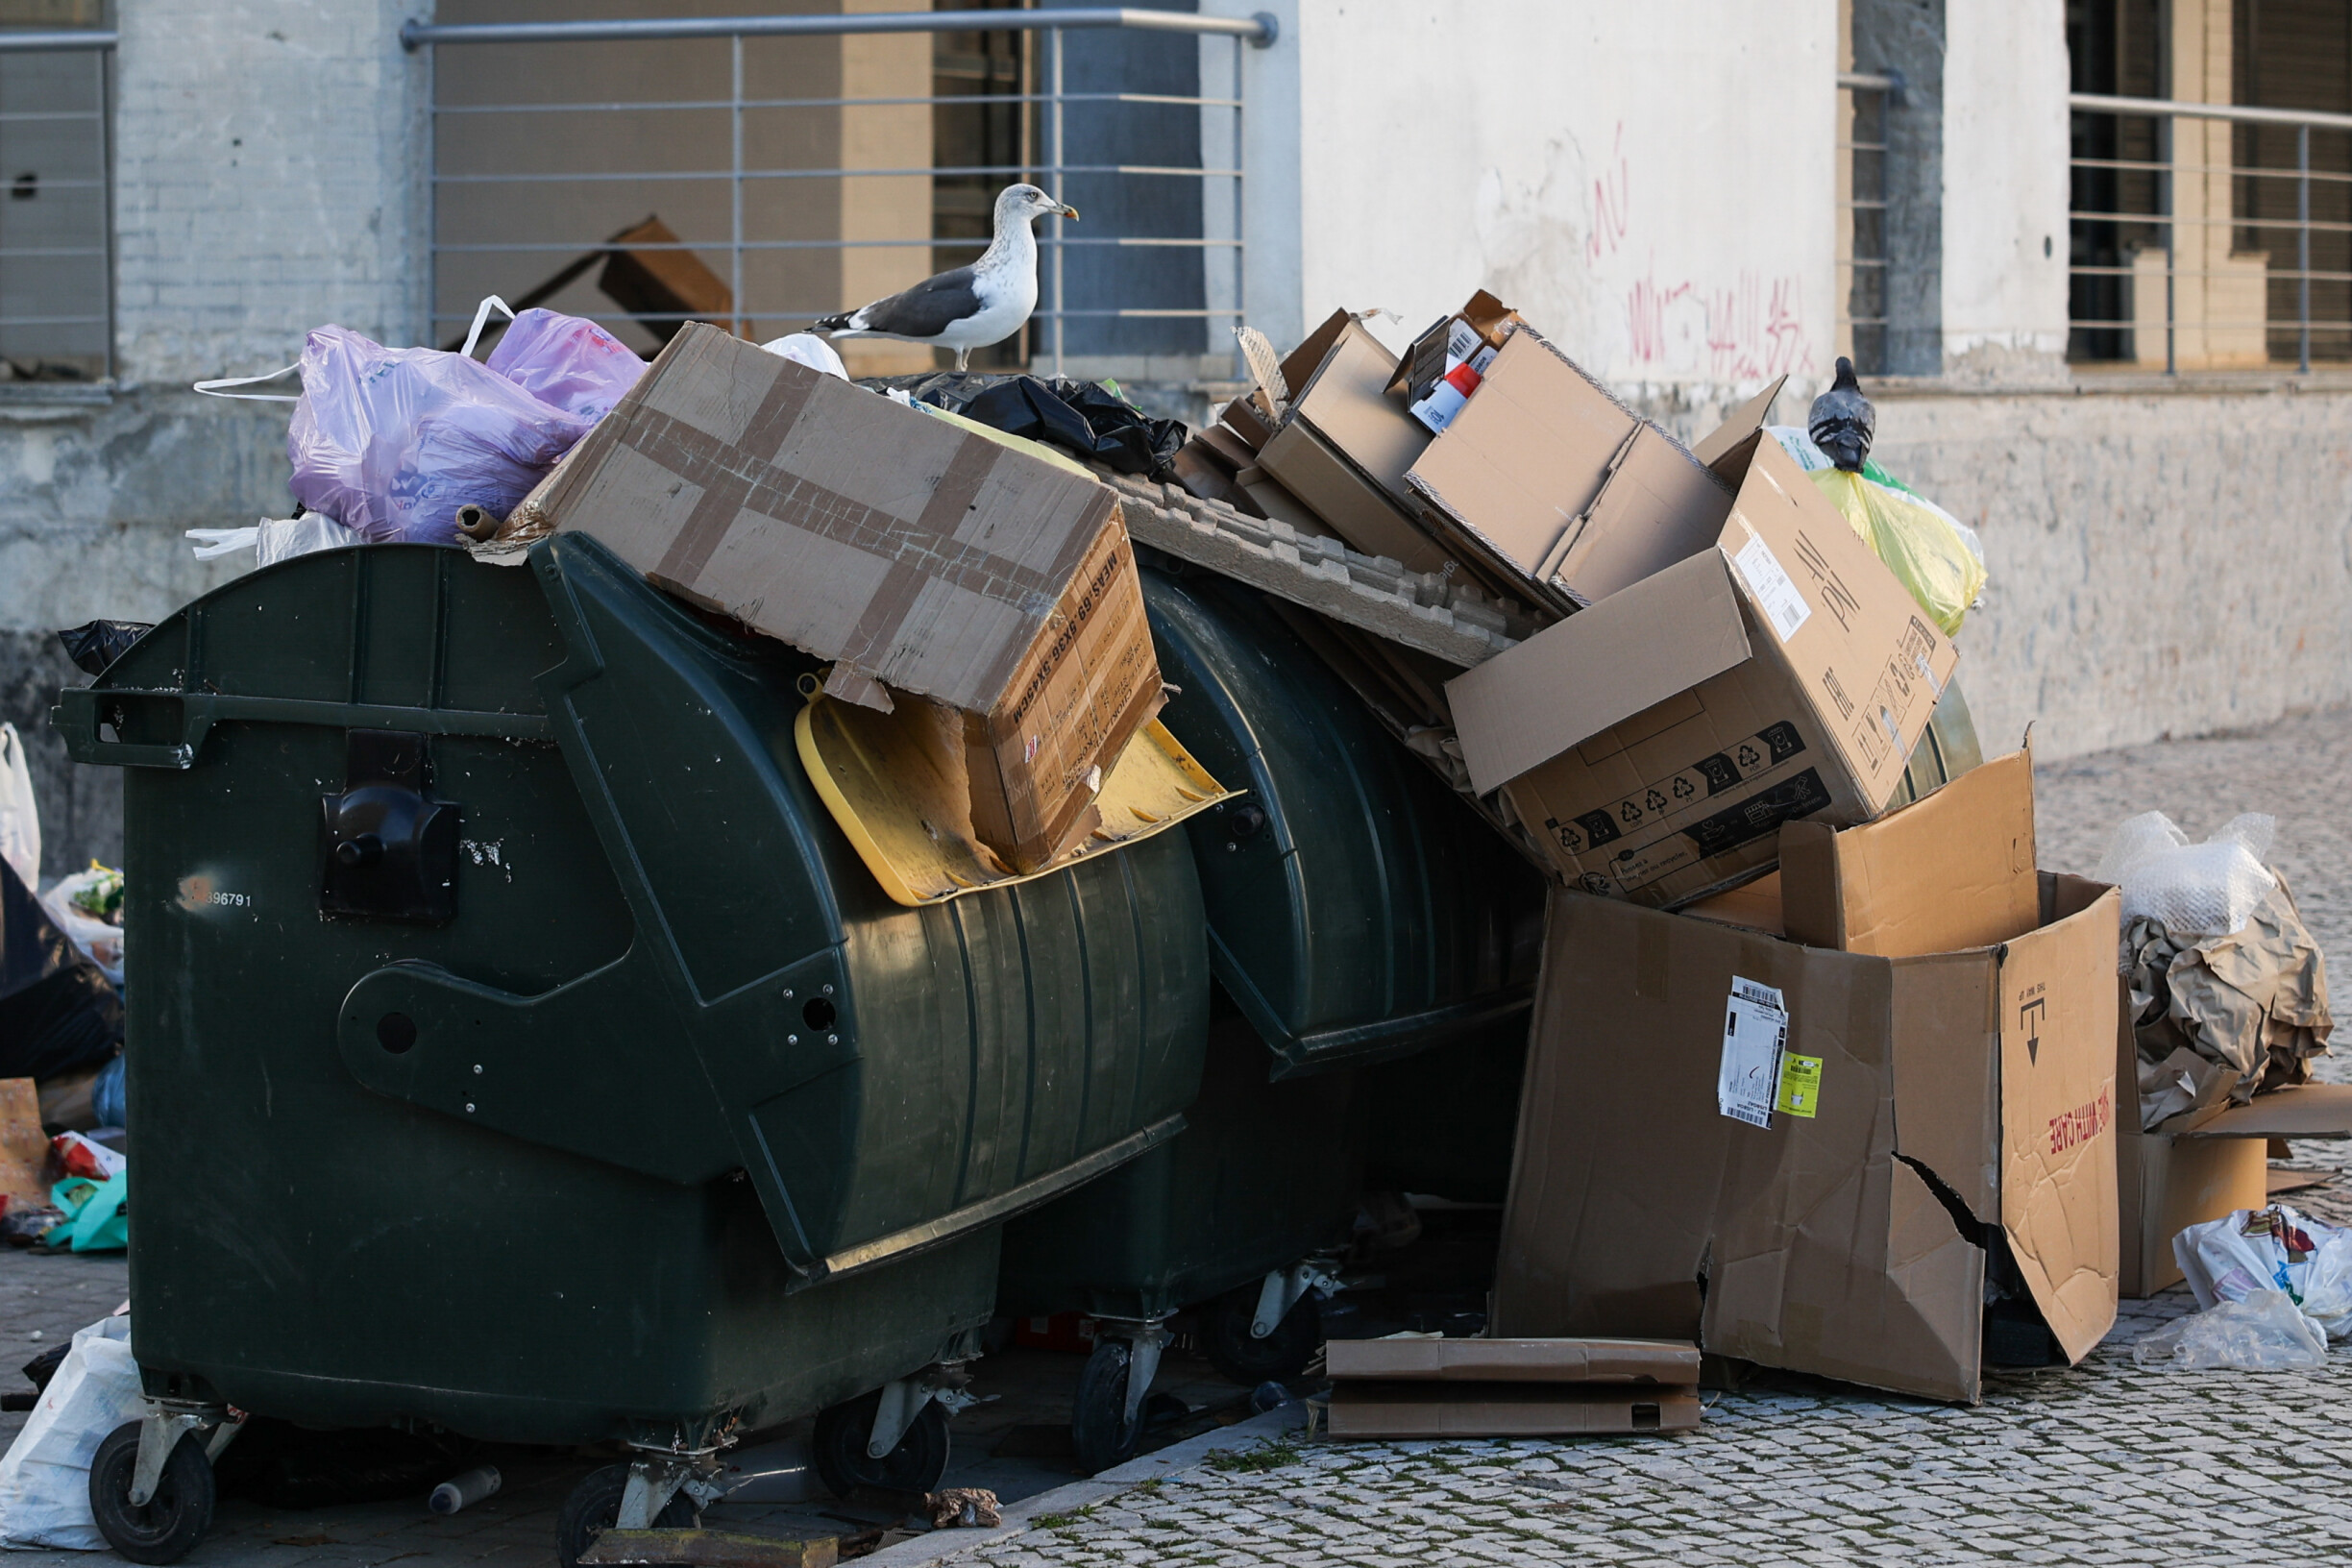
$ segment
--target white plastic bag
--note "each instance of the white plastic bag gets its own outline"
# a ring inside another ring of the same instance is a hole
[[[828,341],[812,333],[802,332],[788,334],[759,345],[763,351],[840,379],[848,380],[845,362]]]
[[[143,1414],[140,1379],[131,1348],[129,1317],[114,1315],[81,1330],[0,1465],[0,1546],[101,1551],[109,1548],[90,1511],[88,1471],[100,1443],[116,1429]]]
[[[2352,1233],[2312,1220],[2286,1205],[2273,1205],[2186,1227],[2173,1238],[2174,1255],[2200,1308],[2210,1310],[2269,1289],[2284,1292],[2329,1338],[2352,1338]]]
[[[2224,1368],[2263,1371],[2317,1369],[2327,1364],[2327,1338],[2284,1291],[2266,1288],[2210,1310],[2185,1316],[2143,1337],[2133,1345],[2134,1363],[2144,1368],[2167,1370],[2207,1370]]]
[[[248,548],[257,551],[257,566],[266,566],[312,551],[360,543],[359,536],[333,520],[314,511],[293,519],[261,519],[254,527],[229,529],[196,528],[184,530],[187,537],[197,542],[193,551],[197,559],[210,559]]]
[[[74,894],[119,877],[121,873],[92,862],[88,870],[61,879],[39,897],[45,911],[84,954],[95,963],[110,983],[119,988],[124,984],[124,928],[82,911],[74,903]]]
[[[0,859],[7,862],[30,890],[38,890],[41,850],[41,830],[29,765],[20,736],[12,723],[0,723]]]
[[[2278,882],[2264,864],[2275,833],[2276,818],[2263,814],[2242,814],[2201,845],[2192,845],[2185,832],[2159,811],[2129,818],[2118,827],[2096,874],[2098,879],[2119,886],[2122,922],[2144,916],[2159,920],[2173,937],[2219,936],[2239,932]]]

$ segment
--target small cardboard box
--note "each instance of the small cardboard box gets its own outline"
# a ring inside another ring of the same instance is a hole
[[[1100,778],[1161,702],[1161,685],[1133,553],[1113,490],[1074,469],[1043,461],[696,323],[672,339],[643,380],[524,503],[558,528],[588,531],[668,591],[836,664],[826,691],[887,712],[890,687],[962,710],[975,830],[1016,870],[1036,869],[1081,825]]]
[[[1749,444],[1744,484],[1712,547],[1614,595],[1451,680],[1446,687],[1472,783],[1481,796],[1500,788],[1563,876],[1588,892],[1671,909],[1752,877],[1776,863],[1780,824],[1808,818],[1837,827],[1868,821],[1885,810],[1956,661],[1956,652],[1904,588],[1779,448],[1769,439]]]
[[[1708,547],[1732,506],[1736,480],[1713,470],[1655,425],[1638,417],[1540,334],[1523,326],[1509,335],[1465,403],[1403,477],[1441,537],[1494,578],[1564,614],[1601,600]],[[1758,429],[1776,384],[1706,443],[1727,453]]]
[[[1495,1296],[1494,1332],[1502,1335],[1643,1335],[1694,1337],[1707,1352],[1933,1398],[1972,1401],[1980,1394],[1987,1277],[2020,1283],[2069,1360],[2079,1360],[2111,1327],[2117,1307],[2119,1213],[2115,1159],[2118,894],[2083,878],[2036,874],[2031,924],[1969,950],[1889,955],[1824,950],[1739,928],[1557,890],[1553,896]],[[1737,1066],[1770,997],[1777,997],[1779,1085],[1763,1126],[1734,1115]],[[1953,796],[1950,785],[1905,811],[1943,832],[1992,834],[2015,814],[1995,790]],[[1879,894],[1926,903],[1948,895],[1924,878]],[[2007,889],[1981,894],[1983,920],[2015,904]]]
[[[1515,326],[1525,325],[1520,315],[1482,289],[1459,311],[1435,323],[1411,343],[1385,390],[1403,399],[1409,413],[1433,432],[1441,433],[1465,404]]]
[[[1398,561],[1411,572],[1443,572],[1452,554],[1419,524],[1405,475],[1430,441],[1430,432],[1384,393],[1397,361],[1350,313],[1339,311],[1284,361],[1283,374],[1292,392],[1280,425],[1259,452],[1259,466],[1360,551]]]
[[[2128,1298],[2149,1297],[2183,1280],[2171,1242],[2185,1227],[2267,1205],[2268,1139],[2352,1138],[2352,1086],[2312,1083],[2261,1094],[2245,1106],[2218,1106],[2182,1115],[2151,1131],[2141,1131],[2136,1102],[2137,1055],[2125,981],[2118,1038],[2118,1083],[2121,1095],[2119,1179],[2120,1209],[2120,1292]]]
[[[1327,1411],[1327,1429],[1334,1438],[1385,1438],[1501,1437],[1688,1432],[1699,1429],[1703,1407],[1695,1388],[1548,1383],[1488,1383],[1466,1385],[1407,1381],[1365,1381],[1335,1384]]]

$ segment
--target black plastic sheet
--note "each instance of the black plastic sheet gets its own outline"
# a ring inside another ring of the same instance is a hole
[[[0,860],[0,1078],[28,1077],[43,1081],[103,1065],[118,1052],[125,1034],[120,997],[102,973],[53,920],[12,868]]]
[[[859,383],[870,387],[903,390],[912,398],[1015,435],[1048,443],[1123,473],[1172,480],[1174,457],[1190,434],[1181,421],[1151,418],[1101,384],[1062,379],[944,372],[924,375],[869,379]]]
[[[99,675],[152,627],[151,624],[95,620],[57,633],[68,655],[78,668],[92,675]]]

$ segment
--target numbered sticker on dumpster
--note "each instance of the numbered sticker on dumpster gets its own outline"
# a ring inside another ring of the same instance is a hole
[[[1720,1114],[1769,1130],[1778,1097],[1782,1055],[1787,1036],[1788,1015],[1781,991],[1734,975],[1727,1010],[1718,1089]]]

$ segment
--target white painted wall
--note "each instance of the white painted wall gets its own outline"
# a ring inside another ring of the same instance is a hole
[[[1944,91],[1942,322],[1948,374],[1966,376],[1973,363],[2009,379],[2020,374],[2019,355],[2062,356],[2066,349],[2069,174],[2068,59],[2064,39],[2064,0],[1952,0],[1947,7]],[[2049,374],[2063,380],[2063,364],[2051,363]]]
[[[1295,156],[1298,320],[1303,326],[1339,306],[1395,309],[1409,333],[1483,285],[1515,306],[1595,373],[1629,392],[1666,387],[1684,400],[1792,371],[1801,380],[1825,375],[1834,348],[1833,259],[1835,10],[1827,5],[1759,7],[1733,0],[1684,0],[1671,12],[1595,0],[1293,0],[1282,48],[1297,74],[1292,156],[1279,146],[1290,108],[1276,91],[1252,104],[1255,179],[1286,184]],[[1251,312],[1271,327],[1283,308],[1254,288]],[[1257,227],[1250,239],[1279,254],[1286,240]]]

